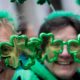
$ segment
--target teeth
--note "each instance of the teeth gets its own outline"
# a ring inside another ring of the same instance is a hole
[[[69,65],[71,63],[69,62],[57,62],[60,64],[65,65]]]

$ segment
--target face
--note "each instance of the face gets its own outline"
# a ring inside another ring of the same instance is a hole
[[[12,29],[13,26],[8,22],[6,20],[2,20],[4,21],[0,22],[0,42],[10,41],[9,40],[10,36],[13,34]]]
[[[71,78],[74,74],[75,73],[78,66],[78,63],[75,63],[73,60],[72,56],[68,53],[67,48],[66,44],[65,46],[64,44],[64,48],[62,53],[60,55],[59,53],[58,60],[57,61],[52,63],[47,63],[49,62],[45,61],[45,64],[49,70],[57,76],[64,79],[64,78],[68,79],[66,78]],[[66,27],[58,29],[60,30],[52,31],[52,32],[54,35],[55,39],[60,39],[64,41],[68,41],[67,40],[76,38],[76,32],[73,27],[69,26]]]
[[[0,22],[0,42],[10,41],[9,40],[10,37],[13,33],[11,28],[13,26],[6,21],[6,20],[2,20],[2,22]],[[0,80],[4,80],[2,79],[11,80],[10,76],[11,78],[13,73],[13,70],[9,69],[6,69],[3,59],[2,61],[1,59],[0,64]],[[7,79],[6,79],[6,75],[7,77]],[[10,73],[11,74],[9,74],[9,73]],[[8,75],[7,75],[7,74],[8,74]]]
[[[28,24],[27,31],[25,34],[30,38],[36,36],[34,30],[33,26],[34,28],[34,26],[30,25],[31,24]]]

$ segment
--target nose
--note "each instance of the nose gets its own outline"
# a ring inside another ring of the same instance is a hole
[[[71,58],[71,56],[68,52],[66,44],[63,49],[63,52],[58,56],[61,58],[68,58],[66,59]]]

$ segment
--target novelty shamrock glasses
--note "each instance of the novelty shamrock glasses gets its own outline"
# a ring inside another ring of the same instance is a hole
[[[80,33],[77,37],[77,39],[67,40],[69,41],[65,42],[61,40],[57,40],[53,38],[47,38],[46,36],[46,41],[47,40],[49,39],[50,41],[48,41],[48,43],[45,48],[45,53],[43,59],[44,60],[45,58],[48,62],[52,62],[57,60],[58,59],[58,55],[62,53],[64,48],[64,44],[65,45],[67,46],[67,50],[68,52],[73,58],[75,62],[79,62],[80,64]],[[41,34],[41,36],[45,36],[45,35]],[[45,34],[47,35],[49,34]],[[51,39],[52,39],[53,40],[51,40]],[[43,44],[44,44],[44,43],[43,42]]]
[[[68,46],[67,47],[67,50],[68,52],[73,58],[75,62],[79,62],[80,64],[80,35],[78,35],[76,39],[69,40],[65,42],[61,40],[57,39],[55,39],[53,34],[51,33],[41,33],[39,37],[37,38],[35,37],[28,39],[28,37],[24,35],[13,35],[10,37],[10,41],[8,42],[0,42],[0,55],[1,59],[4,59],[6,66],[8,66],[15,69],[20,66],[21,66],[25,69],[27,69],[31,67],[31,66],[35,64],[35,59],[37,59],[43,62],[45,61],[43,60],[46,60],[51,63],[52,62],[57,61],[59,54],[61,54],[62,53],[64,49],[64,45]],[[20,59],[20,56],[24,56],[25,58],[25,60],[23,59],[24,58]],[[23,62],[25,61],[25,63]]]
[[[34,60],[35,54],[34,55],[35,52],[34,47],[33,49],[31,43],[33,42],[30,43],[28,40],[27,36],[23,35],[19,36],[18,35],[14,35],[10,37],[10,42],[1,42],[0,45],[0,52],[1,58],[4,58],[5,59],[5,63],[8,67],[9,66],[13,68],[16,68],[20,66],[21,66],[25,69],[29,68],[30,66],[34,64]],[[25,55],[26,59],[26,63],[24,64],[22,64],[22,62],[19,58],[19,56],[22,54],[20,53],[25,53],[22,55]],[[35,44],[36,46],[36,43]]]

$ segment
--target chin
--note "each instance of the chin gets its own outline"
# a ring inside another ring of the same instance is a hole
[[[55,72],[53,73],[60,78],[65,79],[69,79],[76,73],[73,71],[67,71],[61,70],[63,71]]]

